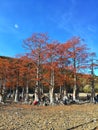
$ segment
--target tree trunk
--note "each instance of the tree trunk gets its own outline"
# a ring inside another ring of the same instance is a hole
[[[11,96],[14,101],[15,98],[15,90],[13,86],[13,92]]]
[[[77,86],[77,74],[76,61],[76,57],[75,48],[73,48],[74,50],[74,56],[75,56],[73,60],[74,70],[74,80],[73,93],[73,100],[75,101],[76,100],[76,96]]]
[[[29,92],[28,81],[27,82],[26,89],[26,93],[25,102],[28,102],[29,98]]]
[[[6,79],[4,79],[2,91],[3,98],[3,102],[7,101],[6,100],[6,95],[7,97],[6,92]]]
[[[92,77],[91,86],[91,102],[94,102],[95,92],[95,88],[94,75],[94,65],[92,64],[94,64],[92,60],[91,73]]]
[[[50,99],[50,104],[52,105],[54,103],[54,99],[53,94],[54,88],[52,86],[49,91]]]
[[[73,99],[75,102],[76,98],[76,85],[74,85],[73,92]]]
[[[22,89],[22,96],[21,94],[22,98],[22,102],[24,99],[24,86]]]
[[[77,82],[76,84],[77,80],[76,82],[77,78],[76,80],[76,74],[74,74],[74,81],[73,94],[73,98],[74,102],[76,99],[76,95],[77,87]]]
[[[3,100],[2,94],[1,93],[0,96],[0,104]]]
[[[60,100],[61,100],[63,96],[62,95],[63,91],[62,93],[62,86],[60,86]]]
[[[50,96],[50,104],[53,105],[54,101],[54,70],[51,70],[51,79],[49,92]]]
[[[91,88],[91,102],[94,102],[95,92],[95,87],[94,80],[94,76],[92,75]]]
[[[2,80],[0,78],[0,93],[2,93]]]
[[[64,96],[67,96],[68,98],[68,93],[65,87],[64,92]]]
[[[38,101],[39,101],[38,91],[38,87],[36,87],[35,90],[35,99],[33,100]]]
[[[18,102],[18,87],[16,87],[15,96],[14,102]]]
[[[39,101],[40,94],[39,89],[40,91],[39,87],[40,88],[39,84],[40,86],[39,79],[39,67],[37,67],[37,78],[35,90],[35,101]]]
[[[40,88],[40,94],[43,95],[43,85],[41,85]]]

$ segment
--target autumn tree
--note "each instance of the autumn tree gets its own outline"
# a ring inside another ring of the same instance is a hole
[[[11,89],[13,90],[13,94],[14,102],[18,102],[19,100],[19,87],[21,86],[22,74],[22,66],[23,68],[22,63],[22,59],[21,61],[20,57],[18,57],[14,58],[14,59],[10,61],[10,65],[9,70],[10,70],[9,75],[9,81],[11,85]]]
[[[15,95],[14,91],[16,82],[15,84],[15,77],[14,64],[14,58],[11,58],[9,61],[9,69],[8,67],[9,70],[8,75],[8,79],[7,84],[8,82],[8,88],[10,91],[9,95],[10,93],[10,97],[12,94],[12,98],[14,98],[14,93]]]
[[[45,56],[45,50],[44,48],[47,43],[48,39],[48,38],[47,34],[41,33],[36,33],[34,34],[29,38],[25,40],[23,46],[24,44],[24,46],[28,51],[28,55],[29,53],[30,58],[32,58],[32,60],[33,60],[35,64],[34,65],[36,68],[36,79],[35,94],[35,100],[39,100],[40,96],[41,81],[42,73],[42,69],[43,65],[45,58],[44,60]]]
[[[95,69],[98,69],[98,61],[96,57],[96,53],[92,52],[94,53],[89,53],[88,66],[88,67],[90,71],[90,76],[91,74],[90,78],[91,90],[91,102],[94,102],[95,90]]]
[[[48,84],[49,86],[50,104],[53,104],[54,102],[54,95],[53,97],[54,93],[55,81],[55,76],[57,73],[56,72],[58,71],[56,71],[58,67],[58,62],[57,58],[58,60],[58,55],[59,43],[57,41],[53,41],[51,44],[47,44],[46,49],[47,52],[46,57],[46,74],[44,75],[44,79]]]
[[[88,56],[87,49],[89,49],[85,46],[87,45],[83,43],[85,42],[78,37],[73,37],[72,39],[68,41],[70,45],[69,52],[68,52],[70,56],[69,60],[70,58],[70,65],[69,67],[73,74],[73,85],[74,83],[73,88],[73,100],[77,100],[76,99],[78,96],[79,90],[77,82],[78,82],[78,78],[77,73],[78,73],[82,72],[80,71],[86,68],[86,63]]]
[[[22,87],[22,98],[24,98],[24,88],[26,92],[25,97],[25,102],[28,102],[29,98],[29,90],[31,81],[35,79],[33,78],[35,73],[35,68],[34,68],[32,63],[33,63],[32,59],[29,58],[28,55],[24,55],[26,56],[22,56],[20,57],[21,65],[20,71],[21,81],[20,80],[21,84],[20,84]]]
[[[6,92],[7,88],[6,87],[8,86],[6,86],[8,79],[9,65],[9,60],[4,58],[5,59],[1,58],[0,59],[0,85],[1,93],[3,96],[3,101],[4,101],[6,96]]]
[[[59,45],[58,56],[58,65],[59,71],[58,69],[59,76],[59,80],[58,80],[61,85],[60,84],[61,87],[60,88],[62,97],[66,95],[67,97],[67,93],[68,91],[67,90],[69,89],[67,89],[69,85],[68,86],[69,80],[70,79],[72,79],[68,77],[70,77],[70,69],[68,67],[70,63],[69,57],[69,53],[67,52],[69,52],[70,44],[68,43],[64,43]]]

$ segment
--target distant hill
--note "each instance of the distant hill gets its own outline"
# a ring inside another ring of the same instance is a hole
[[[0,58],[5,59],[12,59],[12,57],[4,56],[0,56]]]

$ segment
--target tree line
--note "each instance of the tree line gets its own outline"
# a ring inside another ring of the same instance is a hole
[[[49,95],[50,104],[53,104],[54,100],[54,90],[57,88],[62,97],[65,95],[67,95],[69,90],[72,90],[73,101],[74,100],[78,99],[79,92],[81,87],[83,87],[84,80],[86,79],[86,81],[84,82],[91,84],[92,88],[91,92],[92,102],[95,95],[94,86],[94,78],[95,76],[94,71],[95,69],[98,65],[98,61],[95,53],[91,52],[84,40],[79,37],[74,37],[63,43],[60,42],[56,40],[51,40],[47,34],[45,33],[34,33],[32,36],[23,41],[23,47],[27,50],[25,54],[21,55],[19,55],[15,58],[5,58],[1,57],[0,60],[0,92],[4,98],[6,94],[6,90],[11,90],[9,91],[13,92],[14,100],[16,103],[19,99],[19,88],[21,88],[22,100],[23,98],[25,102],[28,102],[29,98],[29,91],[31,87],[34,91],[34,100],[38,100],[39,101],[44,92],[45,87],[48,91]]]

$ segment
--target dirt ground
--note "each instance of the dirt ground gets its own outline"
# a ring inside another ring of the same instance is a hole
[[[26,105],[18,104],[4,105],[0,104],[0,130],[97,130],[98,124],[98,104],[93,104],[87,103],[89,104],[75,105],[70,105],[52,106],[40,106]]]

